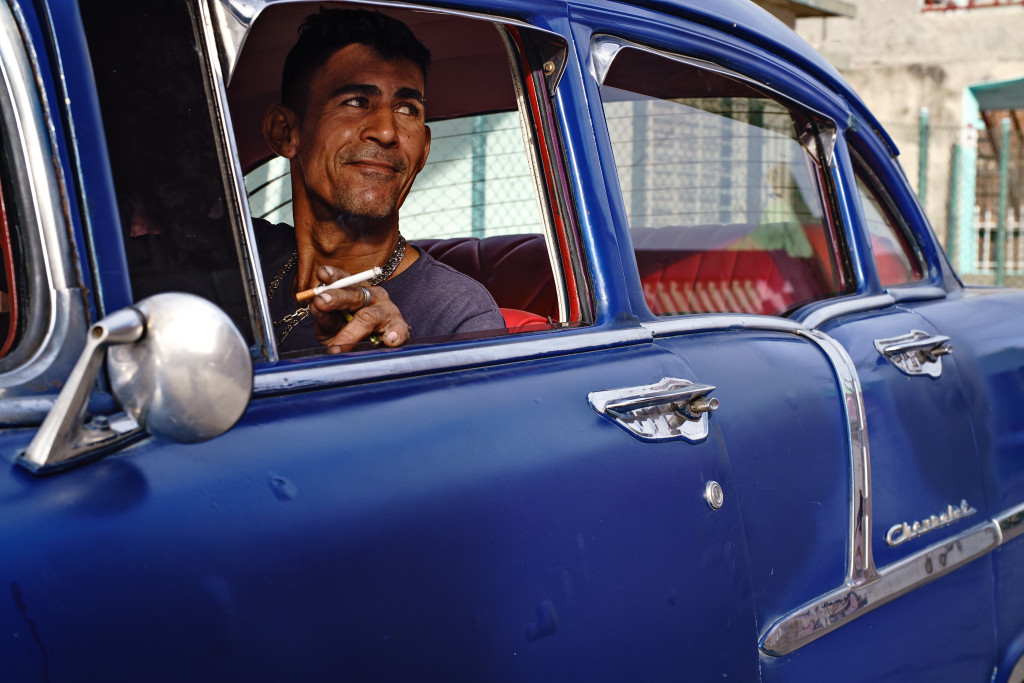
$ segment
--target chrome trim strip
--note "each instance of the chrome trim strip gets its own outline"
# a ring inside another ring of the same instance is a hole
[[[882,569],[874,581],[855,587],[845,585],[801,607],[772,624],[761,639],[760,649],[770,656],[786,655],[888,602],[935,579],[945,575],[986,554],[1000,545],[1002,539],[999,527],[995,522],[989,521],[963,533],[928,547]]]
[[[655,337],[677,334],[723,331],[734,329],[759,330],[795,333],[809,329],[802,324],[788,319],[747,314],[723,313],[719,314],[697,314],[680,317],[664,318],[653,321],[643,322],[642,325],[653,333]]]
[[[489,343],[460,346],[434,345],[390,351],[374,351],[364,360],[351,356],[341,359],[336,364],[311,366],[307,363],[294,366],[265,368],[257,371],[254,383],[254,396],[354,384],[374,379],[383,379],[476,367],[482,365],[564,355],[652,341],[651,332],[641,327],[599,332],[590,330],[525,333],[514,338],[500,337]]]
[[[996,516],[995,521],[998,525],[1002,535],[1003,542],[1005,543],[1018,537],[1024,534],[1024,503],[1015,507]]]
[[[847,421],[851,482],[848,554],[846,585],[858,586],[875,579],[877,574],[873,559],[870,534],[872,505],[871,497],[870,456],[863,393],[856,366],[842,345],[827,335],[816,330],[799,333],[817,344],[829,359],[842,392],[843,406]]]
[[[814,329],[820,327],[827,322],[839,317],[856,313],[868,311],[893,305],[896,301],[889,293],[871,296],[853,298],[826,304],[815,308],[802,317],[798,318],[806,327]]]
[[[940,287],[928,285],[929,286],[895,287],[889,288],[885,291],[898,303],[903,302],[933,300],[946,298],[947,294],[945,290]]]
[[[3,122],[9,144],[12,203],[23,214],[22,233],[30,278],[22,284],[33,303],[28,315],[29,327],[21,343],[3,359],[3,367],[10,369],[0,374],[0,410],[6,417],[1,421],[8,425],[20,415],[31,422],[42,401],[55,399],[57,390],[75,363],[85,340],[87,314],[85,300],[79,281],[60,160],[51,132],[51,118],[32,45],[23,41],[31,34],[23,25],[19,10],[0,2],[0,81]]]
[[[269,307],[263,304],[267,299],[248,200],[231,118],[224,77],[220,69],[221,61],[217,59],[214,36],[216,31],[205,2],[196,2],[202,34],[202,39],[207,49],[204,63],[208,69],[207,77],[211,87],[215,109],[214,128],[230,159],[221,159],[222,172],[227,174],[231,191],[225,188],[226,199],[234,204],[232,213],[241,221],[241,233],[235,231],[236,247],[241,258],[248,293],[247,304],[253,324],[253,333],[262,357],[271,362],[279,359]]]

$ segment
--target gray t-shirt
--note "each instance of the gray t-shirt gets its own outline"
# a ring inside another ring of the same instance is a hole
[[[436,260],[418,249],[419,257],[410,267],[381,284],[410,327],[411,338],[420,341],[436,338],[450,338],[455,335],[505,331],[504,319],[492,297],[483,285],[472,278]],[[254,226],[266,283],[269,290],[274,279],[279,279],[270,299],[270,309],[280,353],[322,348],[314,333],[312,318],[308,316],[292,329],[281,344],[280,339],[283,326],[278,324],[285,316],[294,312],[297,305],[289,296],[296,271],[294,267],[278,278],[296,247],[293,227],[283,224],[274,225],[259,219],[254,219]]]

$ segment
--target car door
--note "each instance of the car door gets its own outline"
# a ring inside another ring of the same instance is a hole
[[[995,663],[990,553],[1000,538],[990,518],[971,423],[956,366],[945,357],[945,340],[935,328],[890,296],[880,297],[858,207],[859,197],[838,174],[843,158],[832,151],[845,106],[769,55],[710,29],[679,21],[663,29],[649,16],[642,29],[591,34],[591,69],[600,93],[610,150],[622,198],[622,219],[630,230],[643,307],[659,317],[645,324],[662,344],[691,363],[703,383],[714,384],[721,404],[716,416],[734,472],[748,536],[765,680],[804,680],[827,669],[829,680],[898,680],[910,670],[927,672],[929,679],[966,680],[989,675]],[[935,295],[941,270],[936,254],[921,247],[909,254],[923,290]],[[942,376],[908,377],[895,363],[920,351],[943,358]],[[581,6],[575,14],[587,27],[609,25],[604,14]],[[852,666],[835,668],[840,652],[863,652]],[[933,652],[935,641],[954,637],[958,646],[945,654]]]
[[[262,344],[265,307],[246,257],[244,220],[230,208],[238,180],[221,114],[226,110],[204,7],[169,1],[150,3],[81,3],[81,15],[61,5],[51,19],[60,60],[91,63],[100,80],[140,97],[153,117],[188,110],[183,135],[137,139],[154,125],[114,125],[115,115],[88,79],[70,81],[67,115],[77,130],[101,130],[78,153],[106,143],[110,167],[74,179],[82,206],[118,200],[95,210],[121,216],[89,234],[123,242],[121,262],[108,244],[102,256],[100,304],[133,287],[136,295],[182,283],[217,301],[245,331],[257,365],[253,400],[236,426],[216,440],[187,446],[150,436],[44,477],[14,464],[34,433],[32,420],[0,432],[0,445],[10,467],[0,486],[4,578],[15,608],[3,612],[2,660],[10,680],[131,679],[571,680],[757,679],[756,631],[745,541],[728,458],[706,403],[694,406],[688,439],[645,440],[648,401],[692,404],[710,390],[692,391],[693,369],[631,318],[611,225],[572,207],[602,205],[597,176],[537,181],[552,191],[562,218],[580,231],[563,273],[580,273],[574,318],[539,332],[325,357],[278,359]],[[545,129],[530,109],[522,114],[553,149],[545,163],[593,145],[579,113]],[[555,90],[560,105],[570,110],[581,83],[571,75]],[[550,36],[563,22],[539,4],[533,21]],[[193,237],[207,261],[189,262],[181,256]],[[524,59],[532,79],[544,84],[544,64]],[[477,20],[434,10],[435,22]],[[128,45],[98,38],[122,30]],[[678,385],[648,389],[666,378],[683,378]],[[174,71],[144,71],[158,64],[176,64]],[[178,273],[176,258],[193,269]]]
[[[932,338],[917,333],[913,344],[917,349],[891,359],[907,377],[933,376],[923,392],[929,402],[949,401],[940,409],[945,418],[924,423],[944,437],[922,461],[951,474],[945,485],[976,489],[986,505],[968,505],[964,513],[976,508],[979,512],[949,522],[959,541],[965,532],[954,527],[979,525],[985,522],[999,527],[997,551],[991,554],[997,637],[996,680],[1016,680],[1020,675],[1023,620],[1014,580],[1014,558],[1020,551],[1021,464],[1019,457],[1020,421],[1016,415],[1021,395],[1020,374],[1024,359],[1019,340],[1020,291],[1001,288],[962,288],[941,259],[937,263],[926,255],[936,250],[934,243],[911,227],[925,223],[915,202],[906,200],[910,191],[879,159],[878,143],[857,134],[850,135],[851,160],[879,280],[902,309],[907,322],[923,322],[920,330],[935,330]],[[963,442],[966,429],[971,429],[982,479],[979,485],[968,470],[970,449]],[[920,520],[928,539],[942,529],[942,513]],[[922,273],[915,261],[923,261],[943,275],[940,286]],[[961,389],[941,389],[941,377],[952,371]],[[919,539],[912,533],[900,545]],[[924,372],[915,371],[919,359]],[[915,415],[915,424],[927,417]]]

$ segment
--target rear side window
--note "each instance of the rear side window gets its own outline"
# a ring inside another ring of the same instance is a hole
[[[816,145],[806,143],[818,134],[816,121],[737,78],[640,49],[626,48],[618,52],[602,85],[602,99],[645,298],[652,312],[658,315],[717,312],[783,315],[802,305],[846,292],[849,280],[839,268],[837,242],[821,198],[823,179]]]
[[[882,286],[891,286],[910,283],[921,280],[925,274],[920,258],[907,234],[895,217],[896,215],[886,197],[870,179],[870,173],[858,167],[855,174],[863,212],[871,241],[873,256]]]

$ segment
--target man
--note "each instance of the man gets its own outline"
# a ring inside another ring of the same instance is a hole
[[[372,335],[388,346],[399,346],[409,339],[505,329],[503,319],[490,294],[479,283],[406,244],[399,231],[398,211],[428,156],[431,132],[425,123],[425,77],[431,55],[404,24],[377,11],[324,9],[306,19],[286,60],[282,77],[282,103],[269,108],[263,120],[264,135],[273,151],[291,161],[294,226],[257,224],[257,235],[279,349],[285,351],[321,346],[337,353]],[[379,266],[384,274],[367,284],[327,291],[315,297],[307,308],[295,299],[298,292]]]

